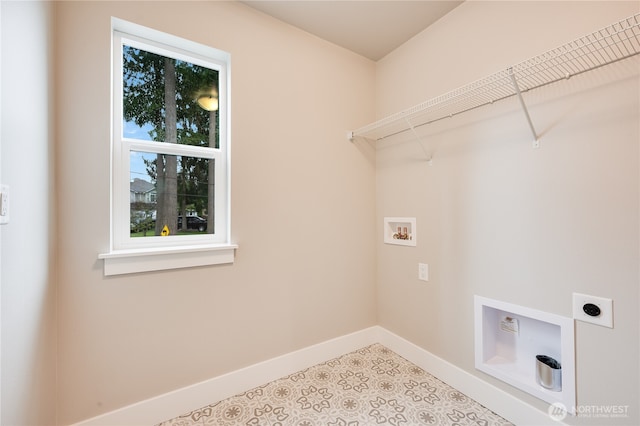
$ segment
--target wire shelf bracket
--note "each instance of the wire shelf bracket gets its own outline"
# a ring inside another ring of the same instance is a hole
[[[414,127],[407,119],[407,125],[410,126],[410,130],[412,131],[416,141],[425,155],[427,163],[431,166],[433,157],[432,154],[425,149],[422,139],[418,134],[415,129],[415,125]]]
[[[533,148],[539,148],[539,142],[537,134],[529,114],[526,104],[523,99],[521,91],[513,71],[511,67],[508,71],[511,78],[515,90],[524,113],[533,136]]]
[[[640,53],[640,13],[621,20],[601,29],[508,68],[399,112],[347,133],[349,141],[361,137],[369,140],[378,141],[409,130],[417,137],[416,128],[478,108],[516,95],[522,107],[534,139],[533,146],[537,148],[539,144],[539,137],[535,129],[523,98],[522,93],[635,56]]]

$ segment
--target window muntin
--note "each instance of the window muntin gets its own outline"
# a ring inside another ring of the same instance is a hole
[[[198,51],[189,51],[135,36],[114,31],[114,141],[113,212],[112,217],[113,249],[147,248],[229,243],[228,210],[228,97],[228,57],[224,52],[198,45]],[[172,36],[163,35],[163,41],[172,40]],[[176,45],[181,42],[192,43],[176,39]]]

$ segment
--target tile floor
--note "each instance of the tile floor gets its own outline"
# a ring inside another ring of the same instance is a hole
[[[253,389],[231,398],[220,401],[173,419],[162,422],[158,426],[251,425],[260,426],[273,425],[288,426],[337,425],[344,426],[391,425],[453,425],[506,426],[512,424],[491,411],[380,344],[374,344]]]

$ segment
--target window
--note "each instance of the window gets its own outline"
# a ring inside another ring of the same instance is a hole
[[[105,260],[105,274],[134,272],[188,266],[233,262],[234,246],[230,244],[229,199],[229,55],[222,51],[122,21],[113,19],[113,59],[112,174],[111,252],[100,256]]]

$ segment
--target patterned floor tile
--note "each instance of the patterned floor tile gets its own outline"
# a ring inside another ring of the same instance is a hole
[[[380,344],[374,344],[359,350],[346,354],[227,399],[164,422],[156,426],[265,426],[269,425],[292,426],[325,426],[411,425],[510,426],[509,422]]]

